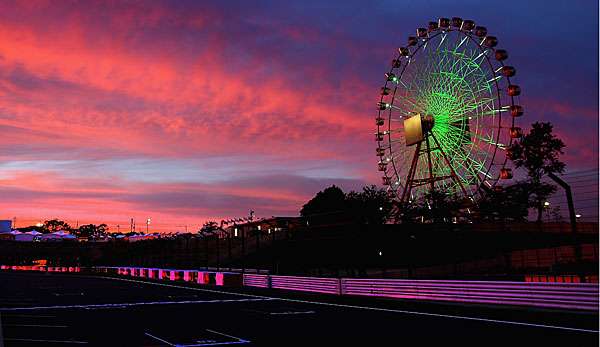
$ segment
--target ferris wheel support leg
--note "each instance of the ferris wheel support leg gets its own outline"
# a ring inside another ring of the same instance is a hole
[[[430,144],[428,135],[425,135],[426,148],[427,152],[428,165],[429,173],[430,187],[430,191],[432,194],[435,188],[434,177],[432,165],[431,152]],[[433,136],[432,132],[429,133]]]
[[[446,155],[438,141],[432,131],[431,135],[436,145],[439,149],[446,164],[449,168],[451,172],[451,175],[456,182],[457,182],[466,198],[468,196],[466,190],[457,175],[449,160]]]
[[[421,148],[421,143],[419,142],[416,146],[415,152],[409,169],[408,178],[405,186],[403,192],[400,202],[403,205],[410,194],[412,186],[412,182],[414,178],[414,175],[416,170],[416,166],[418,161],[419,155]]]
[[[468,197],[473,201],[472,197],[476,194],[475,193],[479,194],[483,197],[486,193],[485,189],[484,180],[480,177],[478,173],[471,168],[470,169],[469,165],[474,166],[473,162],[471,158],[466,158],[466,161],[468,161],[468,164],[464,165],[462,165],[465,170],[472,174],[472,176],[476,179],[479,184],[479,187],[473,195]]]

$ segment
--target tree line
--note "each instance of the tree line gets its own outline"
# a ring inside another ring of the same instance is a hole
[[[97,238],[105,236],[109,229],[107,225],[103,223],[98,225],[94,224],[87,224],[79,226],[75,228],[65,221],[57,219],[53,219],[45,221],[39,225],[30,226],[18,229],[19,231],[24,232],[36,231],[45,234],[61,231],[66,231],[78,237],[90,237]]]
[[[308,220],[317,218],[334,220],[341,215],[350,220],[363,224],[381,224],[389,222],[415,223],[483,222],[506,221],[527,221],[530,209],[537,211],[537,222],[541,222],[544,210],[551,212],[556,219],[560,219],[560,211],[546,206],[545,202],[557,189],[556,185],[542,181],[545,175],[551,174],[560,174],[564,172],[565,164],[559,160],[565,145],[553,132],[553,124],[545,122],[532,123],[531,129],[519,140],[513,142],[506,150],[506,154],[513,163],[515,168],[525,170],[525,175],[514,183],[487,189],[471,199],[457,196],[445,191],[433,190],[416,200],[401,206],[388,193],[385,189],[379,189],[375,186],[364,187],[362,191],[345,193],[338,187],[334,185],[319,192],[301,208],[300,215]]]

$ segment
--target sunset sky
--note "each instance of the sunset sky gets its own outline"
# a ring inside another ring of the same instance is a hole
[[[554,122],[557,134],[568,144],[564,158],[570,171],[598,168],[598,1],[462,1],[460,6],[451,1],[41,1],[0,1],[0,220],[16,217],[18,226],[54,217],[74,223],[105,223],[127,229],[133,216],[141,227],[148,216],[152,218],[151,230],[169,231],[195,229],[205,220],[244,216],[252,208],[258,216],[297,215],[301,205],[326,186],[336,184],[347,190],[380,183],[373,137],[378,91],[394,53],[416,29],[441,16],[472,19],[499,38],[499,47],[507,49],[523,92],[524,126],[538,120]]]

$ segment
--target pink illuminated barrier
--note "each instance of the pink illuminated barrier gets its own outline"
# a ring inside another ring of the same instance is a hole
[[[243,286],[243,275],[239,273],[223,272],[215,272],[215,284],[218,286],[235,287],[239,287]]]
[[[80,272],[82,268],[78,267],[54,267],[40,266],[10,265],[0,265],[0,270],[24,271],[52,272],[68,272],[66,273]]]
[[[576,310],[598,311],[599,299],[599,288],[597,283],[577,283],[574,278],[554,278],[555,282],[545,281],[540,278],[529,277],[529,282],[485,281],[422,280],[330,278],[287,276],[273,276],[261,274],[246,274],[192,270],[117,268],[116,273],[129,276],[137,276],[147,273],[147,277],[165,280],[193,282],[204,285],[209,284],[221,286],[242,286],[281,289],[342,295],[364,296],[469,303],[528,306]]]
[[[581,282],[579,275],[525,275],[525,282],[548,282],[569,283],[577,283]],[[584,283],[598,283],[598,275],[586,275]]]
[[[200,284],[205,284],[205,285],[210,283],[210,275],[208,272],[200,271],[197,274],[197,283]]]
[[[96,267],[93,271],[103,273],[111,273],[119,275],[134,277],[141,277],[162,280],[177,281],[192,282],[206,285],[210,284],[219,286],[238,287],[243,286],[243,274],[234,272],[190,270],[166,269],[127,267]]]
[[[582,310],[598,311],[599,299],[598,284],[576,283],[546,283],[491,281],[455,281],[433,280],[396,280],[374,279],[342,279],[340,294],[349,295],[376,296],[396,298],[475,303],[483,303],[507,305],[517,305]]]
[[[182,277],[182,271],[176,270],[169,270],[169,280],[174,281],[180,280]]]
[[[409,299],[471,303],[529,306],[579,310],[598,311],[599,303],[599,288],[597,283],[571,283],[484,281],[411,280],[385,279],[344,279],[244,274],[244,286],[284,289],[343,295],[386,297],[402,299]]]
[[[267,275],[248,274],[244,274],[243,277],[243,285],[246,286],[256,287],[263,288],[269,288],[269,276]]]
[[[197,275],[197,271],[193,270],[184,270],[183,273],[183,281],[190,282],[194,282]]]
[[[270,276],[271,284],[271,288],[280,289],[285,289],[301,291],[315,292],[331,294],[340,294],[340,280],[336,278],[299,277],[292,276]]]

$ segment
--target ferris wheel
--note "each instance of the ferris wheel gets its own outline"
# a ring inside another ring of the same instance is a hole
[[[390,69],[385,75],[385,83],[381,90],[376,121],[377,129],[375,135],[377,143],[378,168],[383,174],[382,179],[390,194],[402,203],[410,202],[432,190],[468,197],[472,197],[483,190],[493,189],[501,179],[512,179],[512,172],[507,163],[507,150],[514,139],[522,137],[522,130],[515,125],[515,120],[523,114],[523,109],[519,104],[520,87],[511,82],[517,70],[513,67],[505,64],[508,54],[505,49],[497,49],[498,39],[488,34],[485,27],[476,25],[472,20],[440,18],[437,22],[429,22],[428,28],[418,28],[415,36],[409,37],[406,47],[400,47]]]

